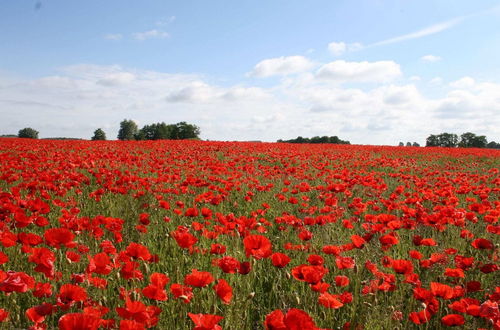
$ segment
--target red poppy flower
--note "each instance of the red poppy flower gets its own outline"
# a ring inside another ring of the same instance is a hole
[[[4,322],[8,320],[9,312],[6,310],[2,308],[0,308],[0,322]]]
[[[165,290],[165,287],[169,281],[169,278],[165,274],[157,273],[153,273],[150,277],[150,284],[142,290],[143,295],[147,298],[160,301],[164,301],[168,299],[167,294]]]
[[[260,235],[250,235],[245,237],[243,241],[246,255],[248,258],[251,254],[255,259],[261,259],[269,257],[272,253],[272,246],[270,241],[267,237]]]
[[[230,256],[225,256],[217,261],[217,264],[221,269],[224,273],[237,273],[240,267],[240,262],[236,259]]]
[[[291,260],[291,258],[285,254],[277,252],[271,255],[271,259],[273,266],[277,267],[278,268],[282,268],[286,267]]]
[[[127,247],[125,251],[128,256],[133,258],[135,259],[139,259],[143,260],[148,261],[151,259],[152,255],[150,254],[149,249],[145,246],[144,245],[132,242]]]
[[[69,313],[61,316],[58,322],[59,330],[98,330],[100,323],[100,318],[95,316],[84,313]]]
[[[102,252],[95,255],[94,257],[88,256],[89,261],[89,265],[87,267],[87,272],[92,273],[100,274],[103,275],[107,275],[111,272],[113,268],[111,263],[111,259],[109,257],[106,253]]]
[[[465,320],[463,316],[459,314],[449,314],[443,317],[442,317],[441,321],[444,325],[449,326],[460,326],[464,324],[465,322]]]
[[[84,302],[87,298],[87,293],[85,289],[79,286],[74,285],[70,284],[65,284],[61,286],[61,287],[57,296],[57,305],[63,309],[67,309],[77,302]]]
[[[395,272],[399,274],[411,274],[413,271],[413,265],[411,261],[403,259],[398,259],[400,260],[392,260],[391,265]]]
[[[44,237],[47,244],[58,249],[61,245],[70,246],[75,236],[73,232],[66,228],[53,228],[45,230]]]
[[[221,326],[216,323],[220,322],[223,318],[223,317],[218,315],[204,314],[198,314],[188,313],[188,315],[191,319],[194,322],[195,326],[192,330],[221,330],[222,328]]]
[[[412,312],[409,314],[409,318],[413,323],[418,325],[426,323],[429,321],[432,315],[431,314],[427,309],[424,309],[424,310],[417,312]]]
[[[47,278],[53,278],[55,274],[54,263],[56,259],[55,254],[50,250],[46,248],[33,248],[31,254],[28,259],[29,263],[30,262],[36,263],[35,271],[43,273]]]
[[[321,281],[324,275],[328,273],[328,269],[322,266],[300,265],[292,269],[292,276],[296,279],[300,281],[304,281],[310,284],[315,284]]]
[[[217,284],[213,287],[217,295],[225,304],[229,304],[232,298],[233,294],[232,288],[228,283],[228,282],[223,279],[219,279]]]
[[[178,229],[177,231],[172,232],[172,236],[180,247],[186,249],[190,248],[195,244],[197,243],[198,239],[187,231],[182,231]]]
[[[44,322],[46,316],[51,314],[54,310],[54,306],[52,304],[48,303],[43,303],[43,304],[27,309],[25,314],[30,321],[36,323],[40,323]]]
[[[449,286],[448,285],[437,282],[431,282],[430,285],[431,292],[436,296],[440,297],[444,299],[449,299],[453,298],[454,294],[453,289]]]
[[[314,254],[312,254],[308,256],[307,260],[310,265],[323,265],[324,263],[324,259],[322,256]]]
[[[340,275],[335,277],[335,282],[337,286],[342,287],[348,286],[350,281],[349,282],[349,278],[346,276]]]
[[[461,278],[465,278],[465,275],[463,270],[459,268],[451,269],[453,268],[446,268],[444,274],[445,276],[452,277]]]
[[[338,299],[338,295],[333,295],[325,292],[320,295],[318,300],[319,304],[320,304],[328,308],[338,309],[339,308],[343,306],[343,303]]]
[[[19,292],[23,293],[35,287],[35,280],[30,276],[23,272],[7,271],[9,272],[5,273],[5,277],[0,283],[0,291],[3,291],[7,293],[14,292]]]
[[[170,291],[174,296],[175,298],[182,299],[184,303],[189,303],[193,296],[192,288],[188,286],[184,286],[180,284],[175,283],[170,286]]]
[[[475,240],[470,244],[475,248],[478,249],[493,249],[494,247],[493,243],[490,241],[486,239],[482,238],[479,238]]]
[[[146,329],[144,324],[137,322],[133,320],[120,320],[119,329],[120,330],[144,330]]]
[[[251,272],[252,267],[250,263],[251,262],[241,262],[239,268],[238,273],[242,275],[245,275]]]
[[[364,238],[358,235],[352,235],[351,238],[352,243],[353,243],[356,248],[362,248],[366,242]]]
[[[336,264],[339,269],[351,269],[355,267],[355,262],[353,258],[349,257],[336,256]]]
[[[148,327],[154,326],[158,321],[158,316],[162,310],[155,306],[147,306],[143,303],[139,301],[133,301],[126,297],[125,303],[125,307],[117,307],[116,311],[121,318],[133,320],[140,323],[144,324]]]
[[[198,271],[197,269],[193,269],[191,273],[185,276],[184,284],[192,286],[195,287],[205,287],[207,286],[214,281],[214,278],[211,273],[202,271]]]

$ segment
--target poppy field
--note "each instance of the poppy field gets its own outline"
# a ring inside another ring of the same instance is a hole
[[[271,329],[438,329],[452,327],[466,329],[500,329],[499,219],[500,215],[500,150],[263,143],[182,141],[69,141],[0,139],[0,329]]]

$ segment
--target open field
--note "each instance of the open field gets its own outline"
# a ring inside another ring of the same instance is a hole
[[[118,142],[0,139],[0,320],[0,328],[67,329],[137,329],[146,328],[169,329],[340,329],[437,329],[455,325],[465,329],[500,328],[499,236],[500,232],[500,150],[329,145],[176,141]]]

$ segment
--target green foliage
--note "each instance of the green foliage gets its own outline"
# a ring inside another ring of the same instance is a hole
[[[477,136],[476,134],[469,132],[468,132],[461,135],[461,139],[458,146],[460,147],[467,148],[485,148],[487,145],[487,141],[486,136]]]
[[[137,124],[132,120],[128,120],[124,119],[120,124],[120,128],[118,134],[118,139],[121,140],[134,140],[138,130]]]
[[[429,147],[457,147],[458,143],[458,137],[456,134],[450,133],[442,133],[438,135],[430,135],[426,140],[426,146]]]
[[[431,147],[450,147],[473,148],[494,148],[497,144],[494,142],[490,144],[487,141],[487,139],[485,135],[479,136],[470,132],[461,134],[459,142],[458,136],[456,134],[448,133],[442,133],[438,135],[431,135],[427,138],[426,142],[426,146]]]
[[[24,128],[20,130],[19,129],[18,136],[20,138],[25,138],[38,139],[39,132],[32,128],[28,127],[29,128]]]
[[[139,131],[134,137],[138,140],[161,140],[168,139],[172,140],[191,139],[199,139],[200,129],[196,125],[190,124],[183,121],[176,124],[154,123],[155,124],[146,125],[141,129]]]
[[[106,140],[106,135],[104,131],[100,128],[98,128],[98,129],[94,131],[94,135],[91,139],[95,141],[96,140]]]
[[[486,147],[492,149],[500,149],[500,143],[494,142],[496,141],[492,141],[488,143]]]
[[[327,136],[323,136],[321,137],[317,136],[310,138],[304,138],[300,136],[295,139],[287,140],[279,140],[276,142],[293,143],[305,143],[318,144],[322,143],[337,144],[350,144],[350,142],[339,139],[337,136],[333,136],[329,137]]]

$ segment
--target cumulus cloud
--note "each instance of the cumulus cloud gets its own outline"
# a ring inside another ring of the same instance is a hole
[[[426,55],[421,57],[421,60],[425,62],[437,62],[441,60],[442,58],[440,56],[430,55]]]
[[[256,64],[252,72],[247,75],[251,76],[258,77],[262,78],[274,76],[286,75],[298,73],[306,71],[312,68],[315,65],[309,59],[303,56],[283,56],[281,57],[266,59]]]
[[[452,82],[450,84],[451,87],[458,89],[466,89],[471,88],[475,85],[475,81],[473,78],[469,77],[464,77],[460,79]]]
[[[142,32],[133,33],[132,35],[133,39],[137,40],[142,41],[149,39],[161,39],[168,38],[169,34],[166,32],[155,29],[153,29],[148,31]]]
[[[427,97],[408,79],[394,80],[402,73],[398,65],[392,61],[372,62],[355,62],[335,61],[336,65],[326,64],[318,70],[311,68],[307,71],[287,76],[267,87],[240,84],[225,86],[212,83],[205,77],[195,74],[174,74],[111,66],[84,64],[62,68],[52,75],[34,79],[1,79],[4,75],[0,74],[0,105],[9,111],[2,112],[0,131],[8,133],[30,125],[40,131],[42,136],[67,136],[89,138],[96,127],[107,127],[106,132],[110,138],[116,136],[122,118],[132,118],[140,125],[161,121],[171,123],[186,121],[196,124],[202,128],[202,137],[214,140],[253,140],[274,141],[280,138],[287,139],[299,136],[336,135],[353,143],[396,144],[400,141],[416,141],[422,144],[428,134],[446,131],[470,131],[487,136],[489,140],[500,140],[497,129],[500,125],[500,84],[480,81],[465,77],[456,81],[443,83],[432,98]],[[318,78],[320,71],[327,76]],[[369,81],[374,84],[356,84]]]
[[[202,81],[195,81],[188,86],[180,89],[171,93],[167,97],[167,101],[170,102],[200,103],[209,102],[217,96],[217,90]]]
[[[369,62],[365,61],[361,62],[349,62],[342,60],[336,60],[338,61],[331,62],[320,67],[316,74],[318,78],[344,82],[386,82],[394,79],[401,75],[401,70],[399,65],[393,61],[385,61]]]
[[[96,82],[98,84],[106,86],[113,86],[126,84],[132,82],[135,78],[134,74],[127,72],[118,72],[116,73],[111,73],[105,76],[101,79]]]

